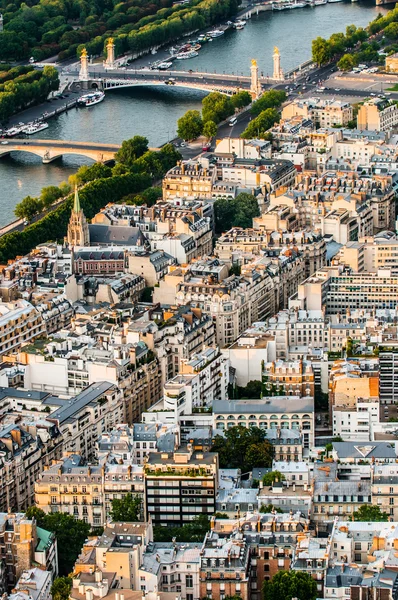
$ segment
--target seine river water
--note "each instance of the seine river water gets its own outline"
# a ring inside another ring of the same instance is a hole
[[[202,71],[249,74],[250,60],[256,57],[260,70],[266,75],[272,73],[272,55],[275,44],[280,49],[282,66],[286,71],[309,59],[311,54],[311,40],[319,35],[327,37],[335,32],[344,31],[347,25],[365,26],[380,12],[385,12],[387,7],[376,7],[374,0],[367,0],[359,2],[343,2],[287,11],[268,11],[253,17],[244,29],[239,31],[229,31],[223,36],[203,46],[198,56],[177,66]],[[160,88],[125,89],[108,92],[104,102],[90,109],[74,109],[49,122],[49,128],[36,136],[40,138],[117,143],[136,134],[146,135],[151,145],[156,146],[175,136],[177,119],[188,109],[199,108],[203,95],[198,92]],[[15,206],[25,195],[37,195],[42,187],[62,182],[82,164],[91,164],[82,158],[71,156],[44,166],[40,159],[28,154],[20,153],[0,160],[0,226],[14,219],[13,210]]]

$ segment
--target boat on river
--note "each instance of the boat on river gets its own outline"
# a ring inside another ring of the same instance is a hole
[[[219,37],[225,34],[223,30],[216,29],[214,30],[207,33],[207,34],[210,38],[214,39]]]
[[[191,50],[190,51],[181,53],[176,55],[177,60],[183,60],[192,58],[198,56],[198,52]]]
[[[105,99],[105,93],[101,91],[97,91],[92,93],[86,94],[82,96],[78,99],[77,104],[80,106],[90,107],[97,104],[101,102]]]
[[[43,121],[38,121],[30,123],[22,129],[22,132],[28,135],[31,135],[42,131],[48,128],[49,127],[48,123],[47,123]]]

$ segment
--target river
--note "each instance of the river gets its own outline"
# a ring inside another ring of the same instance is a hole
[[[286,71],[309,59],[311,54],[311,40],[319,35],[328,37],[335,32],[344,31],[347,25],[365,26],[380,12],[386,12],[387,7],[376,7],[374,0],[367,0],[359,2],[342,2],[293,10],[264,12],[252,18],[244,29],[227,31],[225,35],[203,46],[196,58],[181,62],[178,66],[182,69],[190,68],[202,71],[249,74],[250,60],[256,57],[260,70],[265,75],[272,73],[272,53],[275,45],[280,48],[282,68]],[[188,109],[200,108],[202,94],[194,91],[160,88],[124,89],[108,92],[104,102],[90,109],[74,109],[49,122],[49,128],[36,136],[41,138],[116,143],[138,134],[145,135],[152,146],[156,146],[175,136],[177,119]],[[24,153],[19,153],[0,160],[0,197],[1,203],[0,226],[14,219],[13,208],[26,195],[37,195],[43,186],[60,184],[82,164],[91,164],[87,159],[71,156],[44,166],[40,159]]]

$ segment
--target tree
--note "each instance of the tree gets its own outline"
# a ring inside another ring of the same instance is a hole
[[[319,66],[325,65],[330,61],[331,57],[331,46],[329,42],[323,38],[318,37],[312,41],[312,58],[315,63]]]
[[[213,121],[209,120],[204,124],[203,131],[203,135],[209,140],[217,134],[217,130],[218,130],[216,123]]]
[[[69,600],[71,588],[72,588],[72,578],[64,576],[65,577],[58,577],[54,580],[50,590],[51,595],[53,600]]]
[[[178,136],[185,140],[192,140],[198,138],[202,134],[203,128],[203,122],[199,111],[195,110],[189,110],[178,120],[177,125],[177,132]]]
[[[77,183],[81,184],[85,184],[91,181],[102,178],[107,178],[112,176],[112,169],[108,166],[101,163],[96,163],[90,166],[83,165],[79,168],[76,174]],[[140,135],[135,137],[141,137]],[[144,140],[147,138],[143,138]]]
[[[17,218],[30,220],[37,214],[42,210],[42,204],[39,198],[35,198],[30,196],[27,196],[19,203],[15,206],[14,212]]]
[[[259,216],[260,213],[257,200],[253,195],[246,193],[241,193],[235,198],[229,199],[223,198],[218,200],[214,203],[215,219],[215,227],[216,233],[221,233],[230,229],[234,226],[245,228],[251,227],[253,218]]]
[[[273,453],[273,447],[266,438],[265,431],[256,427],[245,427],[240,425],[226,430],[223,435],[216,435],[213,444],[212,451],[219,453],[219,462],[221,468],[240,468],[243,473],[250,471],[255,467],[264,468],[270,467],[272,463]]]
[[[280,508],[275,506],[272,504],[264,505],[263,503],[260,508],[259,512],[262,513],[268,514],[273,512],[278,513],[283,513],[283,512]]]
[[[255,116],[257,116],[263,111],[269,108],[277,108],[285,101],[286,97],[286,93],[283,91],[273,90],[269,90],[261,95],[261,97],[255,102],[254,102],[250,112]]]
[[[29,507],[26,512],[27,518],[35,518],[39,526],[49,531],[54,533],[57,540],[59,563],[59,574],[65,576],[69,574],[73,569],[74,564],[88,535],[91,527],[86,523],[66,513],[52,513],[46,514],[36,507]]]
[[[252,98],[249,92],[243,90],[231,96],[231,101],[233,106],[235,109],[239,109],[243,108],[248,105],[252,102]]]
[[[216,512],[214,516],[218,519],[229,519],[229,516],[225,513],[220,512]]]
[[[141,499],[137,494],[134,498],[131,493],[127,493],[122,499],[113,499],[111,502],[112,507],[110,513],[112,520],[116,522],[134,522],[139,520],[141,513],[141,509],[142,503]]]
[[[355,521],[373,522],[377,522],[388,521],[388,515],[386,512],[382,512],[379,506],[370,504],[360,506],[358,510],[353,513],[353,517]]]
[[[212,92],[202,100],[202,114],[203,122],[205,123],[210,120],[215,122],[216,124],[234,114],[235,110],[231,98],[219,92]]]
[[[50,206],[58,199],[63,196],[63,192],[59,187],[55,186],[50,186],[42,188],[40,196],[40,200],[43,206],[46,208]]]
[[[264,139],[268,131],[274,124],[279,122],[280,118],[279,112],[274,108],[269,108],[264,110],[254,119],[249,123],[247,128],[240,136],[246,139],[250,139],[255,138]]]
[[[347,72],[347,71],[351,71],[354,66],[355,66],[356,62],[351,54],[344,54],[340,60],[338,61],[337,66],[339,70]]]
[[[210,528],[210,523],[209,518],[206,514],[202,514],[180,527],[172,527],[154,526],[154,540],[157,542],[170,542],[175,538],[177,542],[194,542],[201,543]]]
[[[128,140],[123,141],[121,147],[118,151],[115,156],[115,161],[129,168],[133,165],[134,161],[141,157],[148,151],[148,141],[145,137],[137,135],[132,138]]]
[[[280,472],[276,470],[264,474],[263,479],[263,484],[266,486],[272,486],[275,481],[277,480],[280,482],[284,480],[285,479],[284,475]]]
[[[271,580],[265,580],[263,587],[263,600],[292,600],[292,598],[296,598],[300,600],[314,600],[317,596],[317,585],[315,580],[308,573],[301,571],[280,571],[275,574]]]
[[[236,393],[236,399],[260,399],[262,390],[262,381],[253,380],[248,382],[246,386],[244,387],[237,386]]]

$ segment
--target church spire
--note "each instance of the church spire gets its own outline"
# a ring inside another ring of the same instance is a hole
[[[75,187],[74,204],[73,208],[73,212],[78,213],[80,212],[81,208],[78,192],[77,185],[76,183]]]

